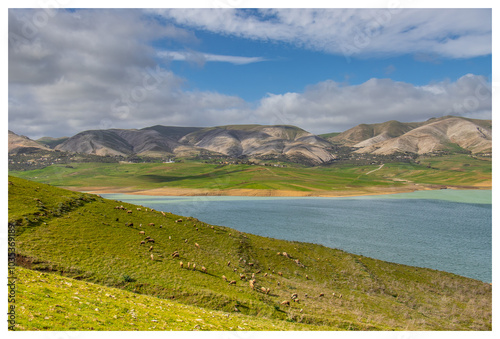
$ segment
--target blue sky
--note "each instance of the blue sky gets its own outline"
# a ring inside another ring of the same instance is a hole
[[[484,119],[491,119],[492,57],[492,9],[227,9],[85,9],[73,10],[9,9],[9,129],[31,137],[72,135],[85,129],[120,128],[141,128],[157,124],[181,126],[211,126],[229,124],[292,124],[314,133],[342,131],[361,123],[375,123],[389,120],[418,121],[449,114]]]

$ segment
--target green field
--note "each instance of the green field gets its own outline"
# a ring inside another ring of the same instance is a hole
[[[199,220],[105,199],[89,194],[69,191],[9,176],[9,224],[15,226],[17,263],[30,271],[18,269],[18,289],[16,305],[18,312],[18,329],[29,330],[119,329],[128,330],[172,329],[177,330],[201,329],[206,330],[224,329],[287,330],[304,329],[327,330],[491,330],[492,289],[490,284],[444,272],[389,263],[314,244],[278,240],[244,233],[226,227],[210,225]],[[140,244],[147,236],[154,238],[154,243]],[[164,315],[163,309],[171,307],[175,314]],[[223,277],[236,281],[230,285]],[[254,274],[254,289],[249,285]],[[297,293],[297,302],[290,297]],[[44,316],[48,310],[53,311],[49,316]],[[171,256],[177,250],[179,257]]]
[[[453,155],[443,157],[421,158],[419,163],[389,163],[379,170],[374,171],[379,165],[360,166],[348,165],[336,165],[307,168],[283,168],[267,166],[237,165],[220,165],[196,163],[149,164],[77,163],[70,165],[53,165],[42,169],[23,172],[11,172],[10,174],[27,179],[62,187],[70,187],[77,190],[92,187],[122,188],[130,190],[145,190],[161,188],[179,188],[217,190],[251,189],[266,190],[280,190],[310,192],[361,191],[367,188],[378,188],[382,189],[403,187],[409,184],[465,186],[491,182],[491,160],[479,160],[466,155]]]

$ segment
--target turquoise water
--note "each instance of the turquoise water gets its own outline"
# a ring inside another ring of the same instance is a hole
[[[117,194],[102,194],[107,198],[133,203],[176,214],[195,217],[205,222],[234,228],[241,231],[274,238],[315,243],[387,261],[446,271],[488,282],[492,281],[492,216],[491,191],[483,190],[473,191],[441,190],[389,195],[341,198],[290,198],[236,197],[166,197]]]

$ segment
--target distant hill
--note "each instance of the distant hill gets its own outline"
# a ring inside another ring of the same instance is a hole
[[[450,116],[428,119],[424,122],[401,122],[393,120],[382,123],[370,124],[361,124],[341,133],[329,133],[318,136],[295,126],[283,125],[231,125],[202,128],[198,127],[154,126],[138,129],[115,129],[83,131],[69,138],[42,138],[37,142],[9,131],[9,155],[41,149],[52,150],[48,146],[60,151],[84,153],[102,156],[129,156],[134,155],[154,157],[200,157],[204,159],[215,157],[274,160],[313,165],[328,163],[337,159],[344,159],[354,152],[386,156],[401,152],[420,154],[445,151],[452,152],[489,153],[492,149],[492,121]]]
[[[47,146],[51,148],[55,148],[58,145],[70,138],[68,137],[53,138],[51,137],[43,137],[38,139],[37,138],[36,142]]]
[[[27,153],[36,152],[41,150],[46,151],[53,151],[50,147],[35,141],[25,136],[18,135],[12,131],[8,131],[8,153],[10,154]]]

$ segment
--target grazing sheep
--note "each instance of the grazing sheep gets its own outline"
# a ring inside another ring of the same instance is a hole
[[[203,273],[207,273],[207,269],[203,266],[202,265],[201,270]]]
[[[281,304],[282,305],[286,305],[290,306],[290,303],[287,299],[286,301],[282,301]]]
[[[145,233],[145,231],[139,231],[139,234],[144,235]]]
[[[152,251],[153,250],[153,246],[150,246],[149,251]]]
[[[323,297],[324,295],[324,293],[320,293],[319,296],[319,297]]]
[[[182,261],[179,263],[181,269],[182,267],[183,269],[183,262]]]
[[[224,276],[223,274],[222,279],[227,282],[227,279],[225,275]]]
[[[236,281],[234,280],[233,280],[228,283],[231,285],[236,285]]]
[[[155,223],[149,223],[148,226],[155,226]]]

